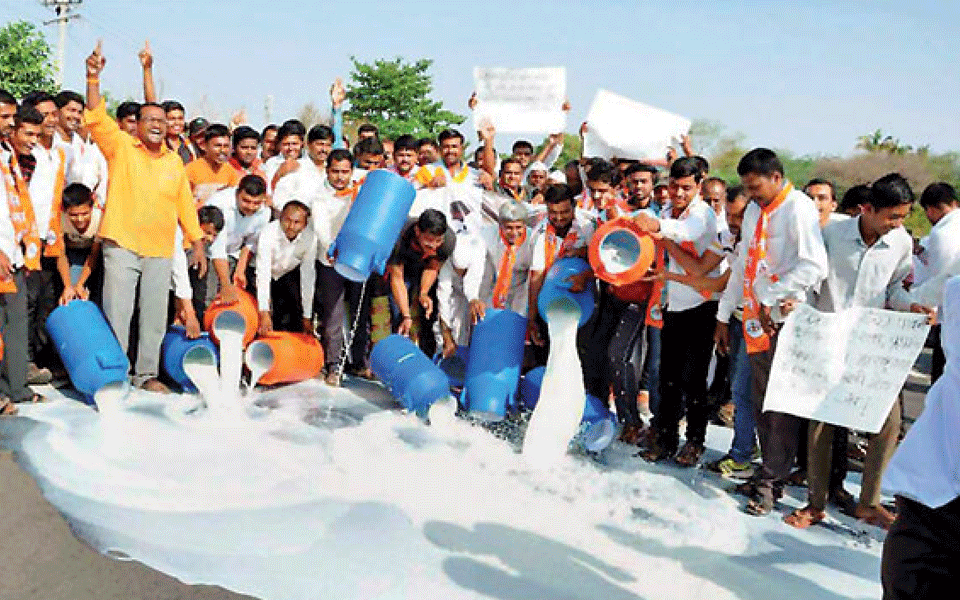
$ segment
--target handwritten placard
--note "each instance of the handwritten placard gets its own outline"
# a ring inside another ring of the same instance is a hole
[[[499,132],[515,133],[522,132],[551,134],[562,132],[566,126],[566,114],[562,109],[566,96],[566,75],[564,67],[534,68],[489,68],[475,67],[474,72],[475,88],[478,103],[474,110],[475,123],[479,126],[488,119]]]
[[[764,410],[777,411],[873,433],[879,432],[911,369],[924,344],[929,328],[924,315],[868,308],[854,308],[836,313],[821,313],[807,305],[800,305],[787,319],[780,333],[764,402]]]
[[[661,109],[600,89],[596,94],[587,117],[587,131],[584,137],[584,156],[593,157],[634,159],[641,160],[664,159],[670,146],[679,143],[681,136],[689,132],[691,123],[688,119]]]

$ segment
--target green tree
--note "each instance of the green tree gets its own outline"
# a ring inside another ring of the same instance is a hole
[[[18,98],[33,90],[42,90],[55,93],[54,68],[50,60],[52,51],[41,32],[31,23],[24,21],[14,21],[0,28],[0,86]]]
[[[583,143],[581,138],[577,135],[564,133],[564,144],[563,149],[559,157],[554,164],[553,170],[562,170],[567,163],[572,160],[579,160],[582,154]],[[545,139],[535,148],[534,155],[538,154],[546,144],[547,140]]]
[[[428,59],[421,59],[409,64],[399,57],[392,60],[376,60],[371,64],[359,62],[355,57],[350,57],[354,66],[347,88],[347,99],[351,106],[345,113],[345,121],[355,123],[368,122],[377,126],[383,137],[394,139],[401,134],[410,134],[416,137],[434,135],[441,129],[464,122],[465,117],[443,109],[441,102],[433,100],[429,97],[433,89],[432,78],[428,71],[433,61]]]

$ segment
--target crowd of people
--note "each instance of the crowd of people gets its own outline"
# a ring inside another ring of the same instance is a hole
[[[361,125],[351,146],[343,133],[344,86],[338,81],[331,87],[332,123],[307,128],[296,119],[254,130],[238,113],[228,126],[186,116],[182,103],[156,100],[149,47],[141,52],[145,102],[123,102],[109,115],[98,83],[105,60],[99,47],[86,59],[86,94],[32,92],[19,100],[0,90],[0,155],[5,201],[0,202],[0,328],[4,344],[0,387],[2,414],[14,414],[17,403],[44,400],[29,386],[48,382],[64,371],[43,324],[54,307],[78,298],[98,302],[124,350],[133,356],[132,383],[148,391],[167,392],[159,372],[161,338],[173,322],[194,338],[211,303],[235,303],[243,291],[253,295],[260,314],[260,330],[306,331],[318,335],[327,361],[322,376],[328,385],[340,385],[342,358],[350,375],[372,378],[368,362],[371,346],[391,332],[411,336],[427,354],[449,356],[470,342],[471,329],[491,308],[512,310],[528,318],[526,368],[545,363],[550,339],[536,303],[547,272],[560,257],[584,257],[598,225],[623,217],[657,240],[654,266],[638,285],[620,287],[597,280],[589,269],[570,277],[573,290],[595,288],[597,311],[577,335],[586,391],[615,405],[621,443],[637,445],[644,460],[693,467],[701,462],[708,422],[725,419],[736,432],[728,454],[704,467],[738,479],[750,515],[768,514],[789,483],[808,482],[809,504],[784,516],[787,523],[802,529],[823,520],[829,504],[871,523],[889,528],[895,515],[880,503],[880,479],[901,435],[902,403],[895,403],[881,431],[869,438],[859,499],[845,491],[848,430],[762,408],[780,327],[800,302],[829,313],[862,306],[928,314],[935,321],[947,278],[955,273],[960,255],[960,213],[955,190],[946,182],[927,185],[918,200],[934,228],[919,243],[902,227],[916,199],[909,183],[896,172],[838,194],[831,181],[817,179],[795,188],[774,151],[758,147],[741,157],[736,184],[710,175],[708,162],[685,144],[664,160],[646,161],[585,157],[556,166],[564,135],[550,135],[539,148],[518,140],[507,155],[497,155],[494,125],[482,123],[473,160],[464,158],[467,137],[447,128],[434,137],[383,139],[374,125]],[[368,172],[385,168],[441,200],[419,210],[403,228],[385,271],[359,283],[340,274],[331,247]],[[943,374],[945,360],[935,325],[933,381]]]

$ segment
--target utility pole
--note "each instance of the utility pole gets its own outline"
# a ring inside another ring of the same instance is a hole
[[[274,100],[274,96],[271,94],[266,96],[264,106],[265,120],[266,124],[270,124],[272,119],[272,115]]]
[[[49,25],[54,23],[58,23],[59,35],[57,53],[57,71],[55,79],[55,83],[58,88],[62,87],[65,64],[67,23],[72,19],[79,18],[80,14],[71,14],[71,10],[82,3],[82,0],[40,0],[45,7],[52,8],[57,16],[54,19],[44,22],[44,25]]]

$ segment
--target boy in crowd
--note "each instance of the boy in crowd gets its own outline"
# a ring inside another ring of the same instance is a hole
[[[312,316],[315,280],[315,264],[317,244],[313,230],[309,227],[310,209],[303,203],[297,200],[291,200],[284,205],[280,213],[280,218],[265,225],[258,238],[256,246],[256,272],[258,309],[260,313],[260,333],[264,334],[274,330],[312,333]],[[297,320],[297,315],[302,315],[302,319]]]
[[[60,205],[69,167],[70,155],[66,149],[54,146],[59,121],[58,112],[54,98],[45,92],[33,92],[25,96],[21,104],[21,110],[35,110],[41,114],[42,122],[36,140],[28,139],[26,130],[21,127],[15,129],[12,139],[21,175],[26,187],[20,191],[20,198],[31,203],[39,237],[43,241],[41,269],[30,271],[27,276],[28,298],[28,313],[30,317],[30,352],[32,364],[30,383],[48,383],[53,378],[50,368],[59,367],[59,359],[47,333],[45,323],[48,316],[57,305],[60,291],[57,270],[56,257],[63,252],[60,240]]]
[[[28,386],[29,339],[28,326],[26,273],[28,269],[39,269],[42,241],[37,233],[32,207],[21,195],[21,190],[25,188],[17,161],[17,151],[12,142],[14,131],[19,130],[21,136],[25,135],[35,143],[43,120],[41,115],[35,110],[24,112],[18,109],[16,100],[4,90],[0,90],[0,137],[4,138],[0,150],[0,171],[5,184],[0,190],[0,337],[0,347],[4,348],[0,362],[0,415],[11,415],[17,412],[14,403],[43,400],[42,396],[33,392]],[[26,118],[33,122],[24,126],[22,121]]]
[[[229,163],[237,172],[240,177],[247,175],[257,175],[266,180],[266,176],[262,166],[262,162],[258,156],[260,141],[260,134],[254,129],[246,125],[242,125],[233,130],[232,138],[233,152]]]
[[[257,175],[246,175],[240,181],[238,187],[225,189],[215,193],[207,200],[206,206],[215,206],[222,212],[224,225],[209,248],[213,269],[208,271],[208,277],[194,290],[204,302],[207,307],[219,293],[223,301],[229,303],[237,300],[237,288],[246,290],[252,250],[261,231],[271,218],[271,210],[266,204],[266,182]]]
[[[100,242],[97,236],[103,211],[95,206],[93,192],[82,183],[73,183],[64,188],[62,202],[62,230],[64,251],[57,259],[57,265],[63,287],[59,304],[65,304],[76,298],[93,300],[98,306],[101,302],[102,273],[98,266],[100,255]]]
[[[396,332],[411,337],[428,356],[433,356],[436,350],[436,339],[432,328],[437,319],[436,283],[440,268],[453,252],[456,244],[456,236],[450,228],[443,213],[433,209],[426,209],[417,220],[407,224],[403,230],[388,261],[388,276],[391,293],[391,311]],[[423,310],[417,312],[417,323],[415,328],[412,307],[414,303]]]
[[[679,423],[685,408],[687,421],[686,440],[675,461],[681,466],[688,467],[696,465],[703,453],[708,414],[706,380],[713,347],[711,331],[717,305],[711,294],[677,281],[668,281],[664,284],[656,284],[651,297],[648,313],[651,323],[662,322],[661,341],[660,402],[652,423],[655,433],[654,441],[644,456],[646,460],[657,461],[672,457],[677,452]],[[663,238],[662,248],[672,256],[666,268],[676,273],[685,273],[681,260],[684,254],[699,260],[709,250],[716,247],[718,233],[715,211],[699,197],[703,170],[694,157],[682,157],[670,166],[670,210],[662,212],[659,219],[643,213],[633,218],[642,230],[659,235]],[[715,270],[722,257],[717,255],[711,270]],[[662,253],[657,266],[663,268],[663,258]]]
[[[283,123],[277,131],[276,146],[277,154],[267,160],[264,164],[264,169],[270,189],[274,189],[282,176],[297,169],[296,164],[301,157],[306,133],[306,129],[300,121],[293,119]],[[286,167],[283,172],[279,172],[282,166]]]
[[[936,311],[916,303],[903,284],[911,272],[912,240],[902,225],[914,202],[914,195],[907,182],[898,174],[889,174],[872,183],[870,199],[862,205],[862,213],[857,217],[834,223],[824,229],[823,236],[828,262],[828,272],[814,303],[820,312],[837,312],[858,306],[922,313],[934,315]],[[893,523],[893,515],[880,505],[881,479],[885,467],[896,447],[902,418],[902,404],[899,399],[893,405],[883,426],[878,434],[871,436],[864,465],[860,499],[854,510],[854,517],[886,529]],[[784,519],[790,526],[806,528],[823,520],[828,497],[834,425],[810,420],[807,472],[809,483],[808,505],[794,511]]]
[[[939,306],[942,304],[944,286],[947,278],[960,273],[960,205],[955,189],[949,183],[939,182],[931,184],[925,188],[920,198],[920,204],[932,226],[920,258],[925,263],[925,267],[915,279],[915,296],[925,302]],[[946,361],[941,342],[942,325],[936,325],[932,328],[933,352],[931,371],[931,379],[934,383],[942,374]]]
[[[202,206],[213,193],[226,187],[233,187],[238,184],[241,176],[229,163],[231,154],[231,144],[230,133],[226,126],[219,124],[213,124],[206,127],[203,138],[202,156],[188,164],[185,169],[194,197],[197,201],[198,206]]]

